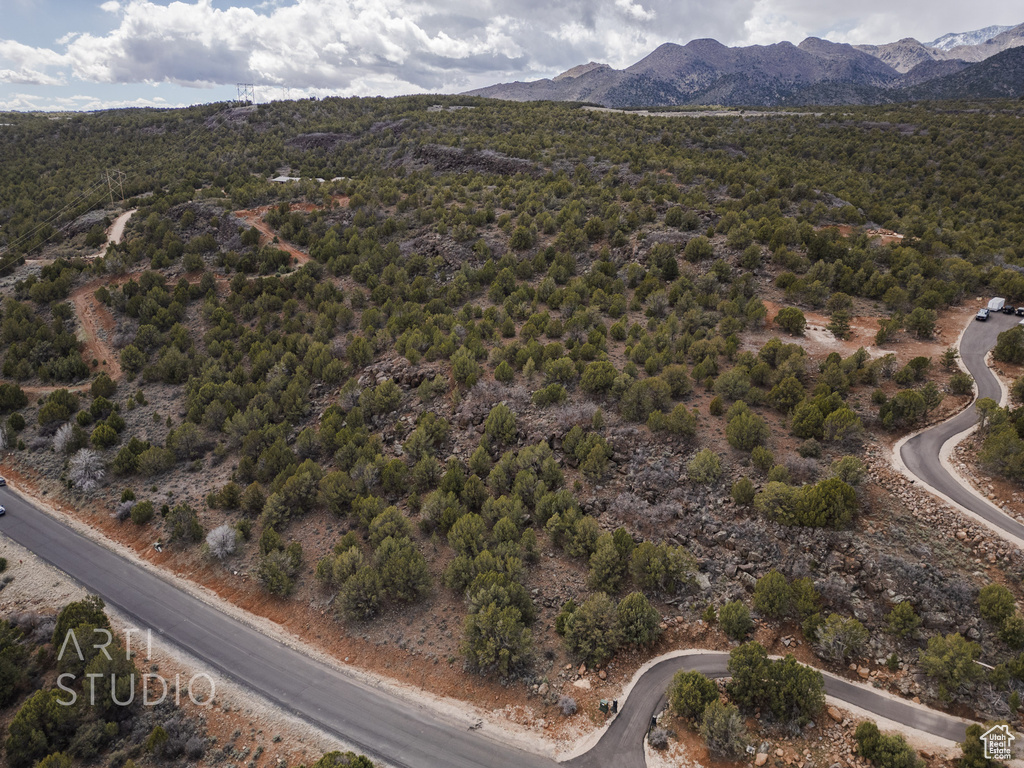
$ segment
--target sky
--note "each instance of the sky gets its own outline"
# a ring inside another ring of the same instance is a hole
[[[618,68],[630,65],[664,42],[681,43],[708,36],[728,45],[769,44],[785,40],[797,43],[809,36],[850,43],[886,43],[910,36],[927,43],[943,34],[1024,22],[1021,0],[858,0],[542,0],[111,0],[0,0],[0,111],[81,110],[145,106],[171,107],[236,99],[238,83],[253,83],[257,102],[313,96],[389,96],[417,93],[456,93],[500,82],[551,77],[582,62],[600,61]]]

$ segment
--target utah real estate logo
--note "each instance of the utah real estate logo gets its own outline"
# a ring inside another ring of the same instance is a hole
[[[1012,759],[1012,742],[1016,737],[1010,730],[1009,726],[1005,724],[1000,724],[994,726],[980,736],[984,746],[984,755],[986,759],[1003,761]]]

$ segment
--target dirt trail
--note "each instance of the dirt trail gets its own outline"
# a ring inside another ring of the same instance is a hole
[[[822,227],[819,229],[835,229],[845,238],[849,238],[862,231],[872,240],[877,240],[883,245],[898,244],[903,242],[904,235],[895,232],[884,228],[861,230],[848,225],[830,225],[826,227]]]
[[[261,234],[260,245],[272,245],[290,254],[300,266],[307,263],[312,259],[309,255],[287,241],[279,238],[277,243],[272,242],[277,235],[262,219],[276,205],[267,205],[252,209],[235,211],[234,215],[244,221],[249,225],[256,228]]]
[[[130,274],[108,279],[100,279],[89,282],[74,291],[69,297],[80,325],[77,336],[83,344],[81,352],[83,361],[93,370],[93,360],[97,361],[96,370],[105,370],[115,382],[120,381],[123,375],[118,355],[112,344],[112,336],[117,325],[111,313],[93,294],[100,286],[121,284],[132,278]],[[234,214],[261,232],[261,244],[271,244],[276,234],[262,219],[273,206],[267,205],[255,209],[238,211]],[[126,223],[134,213],[134,209],[120,215],[108,230],[107,244],[121,242]],[[89,383],[70,386],[26,386],[21,388],[27,395],[40,396],[64,388],[73,391],[85,391],[90,387]],[[287,252],[301,265],[310,261],[311,257],[289,242],[279,239],[275,246]],[[227,285],[227,277],[217,276],[218,287]],[[186,278],[191,283],[198,282],[199,276]],[[292,206],[304,210],[312,210],[312,206]],[[101,252],[97,256],[105,252],[106,244]]]
[[[77,289],[69,297],[80,325],[77,335],[83,346],[81,353],[83,361],[93,370],[93,359],[99,363],[94,370],[103,370],[117,383],[124,377],[119,356],[112,343],[112,337],[116,328],[116,322],[110,310],[94,296],[95,292],[99,287],[120,285],[136,277],[136,273],[91,281]],[[90,383],[70,386],[23,386],[22,390],[28,395],[44,395],[58,389],[80,392],[89,389]],[[218,290],[225,291],[229,289],[229,279],[223,275],[216,275],[215,279]],[[201,280],[202,272],[183,275],[190,284],[197,284]]]
[[[114,222],[108,230],[107,235],[107,241],[104,247],[104,253],[107,246],[111,244],[117,244],[121,242],[127,222],[138,209],[132,209],[121,214]]]
[[[115,321],[109,310],[93,294],[102,285],[106,285],[121,281],[96,280],[84,285],[71,295],[71,301],[80,323],[79,339],[83,342],[82,358],[92,368],[92,360],[97,360],[101,369],[106,371],[111,378],[116,381],[120,380],[122,373],[119,358],[110,341],[115,329]]]
[[[82,344],[81,357],[90,370],[105,371],[115,382],[120,381],[123,375],[118,355],[112,344],[112,337],[116,324],[112,314],[93,294],[102,285],[109,285],[127,280],[129,276],[123,276],[115,280],[95,280],[75,290],[69,297],[80,325],[76,336]],[[91,387],[89,383],[74,385],[21,386],[22,391],[27,395],[38,396],[48,394],[58,389],[67,389],[74,392],[86,391]],[[97,366],[93,366],[93,360],[97,361]]]

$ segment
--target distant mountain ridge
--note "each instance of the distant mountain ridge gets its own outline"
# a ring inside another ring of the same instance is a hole
[[[930,43],[922,43],[913,38],[905,38],[893,43],[878,45],[857,45],[858,49],[879,58],[900,72],[905,73],[924,61],[944,61],[953,60],[971,62],[979,62],[1005,50],[1024,45],[1024,23],[1015,27],[993,26],[971,32],[947,34]]]
[[[638,107],[716,104],[731,106],[767,106],[809,104],[853,104],[884,103],[919,98],[963,98],[967,87],[1007,97],[1024,96],[1024,83],[1018,62],[1024,52],[1024,23],[1015,27],[990,27],[972,32],[947,34],[926,45],[910,37],[881,46],[849,45],[809,37],[798,45],[786,42],[762,46],[728,47],[712,39],[696,39],[684,45],[665,43],[634,64],[621,71],[595,61],[574,67],[550,79],[499,84],[468,92],[472,95],[519,101],[550,100],[592,102],[611,107]],[[996,57],[1001,57],[996,66],[982,66]]]
[[[928,43],[924,43],[925,46],[945,51],[961,46],[977,45],[988,41],[1005,31],[1012,30],[1012,26],[990,26],[979,30],[960,33],[948,33]]]

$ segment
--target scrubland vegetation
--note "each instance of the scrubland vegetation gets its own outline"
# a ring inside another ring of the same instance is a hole
[[[919,615],[974,610],[976,593],[965,579],[889,605],[874,585],[887,576],[910,582],[897,557],[880,554],[863,611],[823,563],[852,540],[877,494],[865,488],[865,442],[918,427],[948,397],[969,395],[971,379],[949,375],[956,354],[907,357],[900,346],[933,338],[940,313],[983,291],[1024,298],[1024,140],[1019,103],[859,108],[814,117],[641,119],[550,104],[467,103],[472,109],[427,111],[433,99],[414,97],[74,115],[57,121],[30,115],[7,116],[0,204],[9,285],[3,293],[0,401],[4,442],[21,458],[55,457],[52,472],[72,495],[114,489],[123,526],[152,526],[175,551],[244,562],[264,590],[287,601],[305,584],[331,594],[338,623],[352,629],[391,618],[445,590],[465,599],[459,650],[465,670],[513,681],[547,673],[553,642],[575,663],[603,665],[626,649],[647,654],[664,636],[663,613],[687,609],[741,642],[762,622],[793,621],[823,662],[842,666],[867,654],[871,635],[916,658],[944,699],[972,691],[977,644],[955,631],[923,633]],[[775,663],[752,641],[735,650],[728,704],[692,673],[675,681],[671,703],[723,755],[746,744],[741,715],[759,709],[780,721],[804,723],[821,707],[821,676],[790,659]],[[127,170],[133,216],[126,239],[95,260],[83,259],[96,222],[52,217],[63,209],[79,214],[76,193],[109,165]],[[109,340],[122,376],[108,376],[111,361],[81,359],[70,295],[86,286],[89,299],[115,319]],[[1024,417],[992,409],[983,459],[1015,479],[1024,478]],[[1024,687],[1019,651],[1024,637],[1012,595],[983,641],[993,647],[1005,692]],[[832,338],[847,339],[855,315],[877,318],[876,350],[808,351],[809,314],[825,314]],[[541,623],[537,594],[550,559],[585,572],[585,587]],[[764,550],[746,592],[723,575],[737,531]],[[324,550],[296,537],[297,520],[328,515],[345,531]],[[997,358],[1024,362],[1024,330],[1001,339]],[[269,242],[232,212],[256,207],[277,238]],[[206,491],[173,499],[152,492],[167,479]],[[901,232],[903,240],[882,246],[862,231],[869,223]],[[309,179],[279,186],[264,180],[284,169]],[[865,755],[881,742],[864,732]],[[298,266],[286,245],[309,255]],[[43,254],[45,267],[18,264]]]

